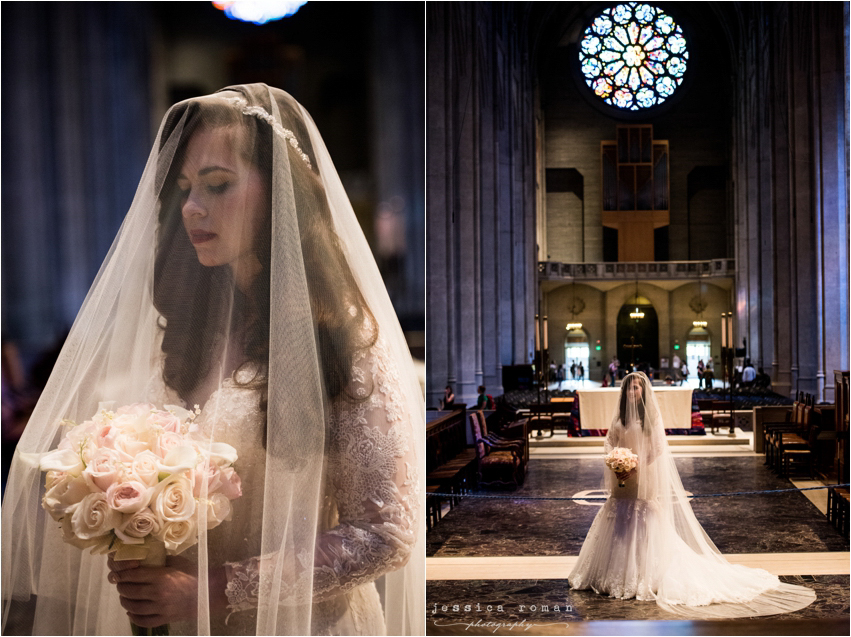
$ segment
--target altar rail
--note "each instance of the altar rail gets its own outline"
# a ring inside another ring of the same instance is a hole
[[[735,275],[735,259],[715,259],[703,261],[630,262],[564,263],[560,262],[544,261],[538,263],[538,280],[556,280],[560,279],[577,280],[633,280],[637,278],[645,279],[686,279],[698,277],[730,277]]]

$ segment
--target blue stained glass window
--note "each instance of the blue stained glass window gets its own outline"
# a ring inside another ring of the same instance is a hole
[[[687,43],[680,26],[668,15],[658,8],[644,3],[630,2],[612,6],[595,18],[585,32],[579,47],[580,67],[587,84],[598,97],[611,106],[634,111],[662,104],[681,85],[686,71],[689,54]]]

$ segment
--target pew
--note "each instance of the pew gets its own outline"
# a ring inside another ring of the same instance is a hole
[[[440,512],[443,496],[431,495],[436,492],[459,494],[472,490],[475,486],[476,460],[476,452],[472,445],[468,445],[466,409],[462,407],[449,412],[438,413],[435,418],[426,424],[426,483],[428,518],[429,528],[440,519]],[[450,507],[454,507],[458,498],[449,498]]]

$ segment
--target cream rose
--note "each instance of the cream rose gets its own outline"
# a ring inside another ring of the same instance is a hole
[[[96,451],[87,467],[83,470],[82,474],[85,478],[88,484],[93,488],[104,492],[113,484],[122,480],[124,473],[124,467],[118,454],[114,449],[102,448]]]
[[[175,554],[179,554],[197,542],[196,524],[194,519],[191,518],[186,520],[170,522],[166,523],[162,528],[158,536],[165,546],[167,550]]]
[[[110,508],[104,493],[91,493],[83,499],[73,512],[71,523],[71,529],[76,537],[86,540],[95,538],[106,534],[113,529],[120,520],[119,514]]]
[[[231,503],[227,497],[220,493],[213,493],[206,501],[206,528],[211,529],[219,525],[223,521],[231,519],[232,509]]]
[[[149,450],[149,445],[144,439],[140,440],[135,431],[123,431],[115,438],[113,447],[124,462],[131,463],[136,456],[144,451]]]
[[[74,476],[68,473],[60,474],[51,472],[54,479],[48,488],[42,500],[42,507],[56,520],[72,513],[74,509],[91,491],[83,476]]]
[[[106,492],[107,502],[111,508],[122,513],[135,513],[147,507],[152,495],[153,489],[137,481],[125,481],[127,482],[115,483],[108,488]]]
[[[185,441],[182,435],[178,433],[165,431],[161,434],[154,443],[153,448],[154,453],[164,460],[174,448],[181,446],[185,446]]]
[[[147,424],[162,428],[163,432],[180,433],[181,425],[181,421],[179,417],[169,412],[163,411],[158,411],[147,416]]]
[[[161,461],[153,452],[146,450],[138,454],[133,460],[131,467],[131,479],[134,479],[150,487],[155,486],[158,482],[158,477],[160,469]]]
[[[89,539],[82,539],[76,535],[73,529],[72,516],[67,514],[61,520],[61,524],[60,528],[62,535],[63,541],[77,548],[82,549],[92,548],[92,552],[98,552],[107,549],[112,540],[111,535],[107,534]]]
[[[116,410],[115,415],[124,415],[126,414],[138,417],[139,416],[146,416],[152,411],[156,409],[155,405],[148,403],[134,403],[129,405],[123,406]]]
[[[125,544],[140,544],[144,542],[144,538],[150,535],[156,536],[160,533],[162,527],[156,515],[148,507],[136,513],[123,516],[122,522],[115,529],[116,534]]]
[[[196,503],[192,493],[192,487],[188,477],[181,475],[170,477],[159,484],[152,508],[158,517],[163,523],[185,521],[192,517],[195,511]]]

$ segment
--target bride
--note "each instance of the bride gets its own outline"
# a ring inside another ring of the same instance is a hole
[[[131,622],[150,629],[168,623],[171,634],[422,634],[424,570],[421,541],[422,397],[401,330],[366,241],[316,127],[304,109],[285,92],[259,84],[233,87],[172,106],[163,122],[132,206],[79,314],[49,382],[19,444],[3,503],[3,627],[5,633],[27,631],[36,634],[128,634]],[[197,545],[157,568],[83,552],[63,542],[58,528],[40,507],[44,480],[32,458],[57,446],[62,419],[80,422],[92,417],[101,401],[198,407],[194,434],[202,440],[228,443],[237,450],[242,496],[234,500],[232,519],[212,529],[199,529]]]
[[[632,373],[622,383],[619,403],[605,442],[606,454],[617,448],[627,448],[638,457],[637,466],[629,472],[616,473],[606,468],[603,485],[609,497],[596,516],[582,546],[578,560],[568,578],[572,589],[587,589],[621,599],[655,600],[660,607],[669,612],[696,619],[746,617],[791,612],[803,608],[815,600],[815,592],[807,588],[783,583],[767,571],[728,563],[698,522],[688,501],[666,439],[658,404],[650,382],[643,373]]]

